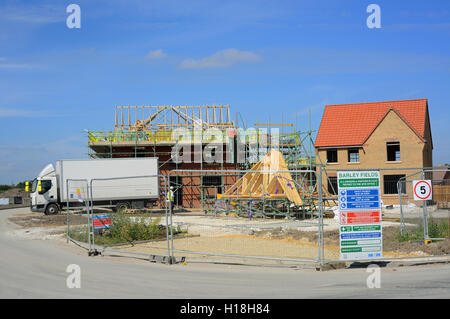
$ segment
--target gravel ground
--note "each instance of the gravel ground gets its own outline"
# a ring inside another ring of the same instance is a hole
[[[197,251],[207,253],[213,253],[296,259],[316,259],[318,254],[317,237],[317,220],[254,219],[250,220],[244,218],[203,216],[180,216],[174,215],[172,224],[187,229],[191,237],[174,239],[174,247],[178,250]],[[399,222],[383,221],[383,249],[385,257],[401,257],[450,254],[450,239],[426,245],[418,242],[398,242],[395,238],[398,231]],[[66,215],[62,214],[49,216],[39,213],[21,213],[10,217],[9,221],[22,226],[22,229],[15,231],[15,235],[34,239],[62,239],[65,233]],[[335,260],[339,258],[339,226],[336,220],[332,218],[324,220],[325,258]],[[167,243],[162,241],[123,246],[117,249],[153,254],[167,254]],[[86,215],[74,215],[70,215],[70,225],[86,224]],[[183,256],[198,257],[187,253],[182,253]],[[161,222],[165,223],[164,217]]]
[[[66,214],[50,215],[46,215],[42,213],[24,213],[20,214],[16,214],[8,219],[9,221],[14,223],[20,226],[29,228],[30,227],[53,227],[58,226],[67,225],[67,218]],[[87,224],[87,215],[81,215],[71,214],[69,217],[69,224],[73,225]]]

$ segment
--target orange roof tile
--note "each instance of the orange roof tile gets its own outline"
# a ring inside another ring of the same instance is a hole
[[[347,146],[355,146],[362,145],[366,139],[391,108],[397,111],[410,126],[419,134],[421,138],[424,138],[427,109],[427,99],[416,99],[412,100],[389,101],[330,105],[326,105],[314,147]]]

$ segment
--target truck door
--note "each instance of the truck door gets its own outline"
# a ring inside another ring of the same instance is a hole
[[[39,196],[42,200],[42,203],[38,203],[40,204],[44,204],[50,202],[56,202],[57,200],[57,193],[56,180],[52,179],[43,179],[45,180],[41,180],[41,192],[39,192]]]

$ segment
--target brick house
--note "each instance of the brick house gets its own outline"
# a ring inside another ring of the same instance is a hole
[[[406,168],[415,168],[432,167],[432,153],[433,147],[427,99],[390,101],[333,105],[326,105],[315,143],[316,155],[316,162],[326,164],[328,179],[324,175],[322,181],[326,189],[332,194],[337,194],[336,170],[343,169],[380,169],[382,199],[384,204],[398,204],[398,198],[397,181],[402,177],[416,171]]]

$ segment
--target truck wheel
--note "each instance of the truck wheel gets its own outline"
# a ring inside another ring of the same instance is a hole
[[[126,202],[121,202],[117,204],[115,210],[117,211],[115,212],[119,212],[129,209],[129,204]]]
[[[49,204],[46,209],[45,212],[46,215],[55,215],[59,213],[59,209],[58,205],[54,204]]]

